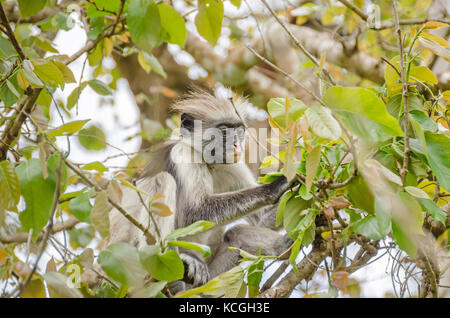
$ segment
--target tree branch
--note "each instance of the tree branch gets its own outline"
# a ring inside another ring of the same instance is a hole
[[[8,36],[12,44],[19,55],[19,56],[22,61],[26,59],[26,57],[18,41],[17,40],[13,31],[11,28],[10,24],[3,8],[3,6],[1,2],[0,4],[0,17],[1,23],[5,26],[7,33]]]
[[[76,225],[80,223],[80,221],[73,217],[70,217],[70,218],[62,223],[61,222],[55,223],[55,224],[52,228],[51,235],[55,234],[63,230],[73,229]],[[28,238],[28,233],[17,233],[13,234],[4,236],[0,236],[0,242],[3,243],[18,243],[18,244],[22,243],[26,243]],[[44,232],[41,232],[38,237],[36,241],[40,241],[42,240],[44,236]]]
[[[310,253],[303,258],[297,266],[298,272],[292,270],[285,276],[281,280],[277,285],[261,293],[257,298],[285,298],[289,296],[296,285],[300,283],[303,279],[307,279],[318,269],[318,265],[327,257],[331,255],[331,242],[323,240],[319,247],[314,247]],[[343,240],[335,240],[335,248],[339,249],[353,241],[349,238],[347,241]]]
[[[430,21],[435,21],[450,24],[450,20],[446,19],[427,18],[423,19],[411,19],[399,20],[398,23],[400,25],[410,25],[423,24]],[[358,15],[362,19],[367,22],[369,16],[364,12],[356,6],[347,0],[337,0],[340,2]],[[396,27],[395,22],[389,21],[382,21],[379,27],[373,26],[369,26],[370,29],[377,30],[381,30]]]
[[[298,48],[317,66],[319,67],[320,65],[319,61],[315,58],[315,56],[308,51],[305,47],[287,27],[280,19],[273,10],[267,3],[266,0],[261,0],[267,9],[269,10],[271,14],[288,34]],[[322,67],[322,72],[331,84],[336,85],[335,81],[334,80],[331,76],[328,70],[323,66]]]
[[[400,58],[400,69],[402,85],[403,107],[403,117],[404,135],[405,133],[404,142],[404,152],[403,165],[400,174],[403,185],[405,182],[408,169],[410,148],[409,143],[409,118],[408,95],[408,80],[405,68],[404,59],[404,53],[402,33],[401,32],[396,4],[396,0],[392,0],[392,4],[394,15],[394,22],[396,27],[396,31],[398,40],[398,47]]]

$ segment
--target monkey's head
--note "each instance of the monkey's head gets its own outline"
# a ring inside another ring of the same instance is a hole
[[[203,161],[209,164],[229,164],[238,162],[243,157],[245,141],[245,120],[246,116],[245,107],[245,101],[242,97],[235,100],[219,98],[205,91],[201,91],[197,89],[189,94],[186,98],[176,103],[172,108],[181,114],[180,135],[196,152],[201,152]]]

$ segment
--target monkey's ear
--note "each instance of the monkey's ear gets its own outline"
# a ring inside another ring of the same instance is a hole
[[[193,131],[194,127],[194,117],[186,113],[182,113],[181,116],[181,128],[184,128],[188,130],[189,131]]]

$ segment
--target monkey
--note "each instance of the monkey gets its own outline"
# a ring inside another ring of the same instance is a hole
[[[216,226],[206,231],[182,239],[211,246],[211,256],[205,260],[198,252],[184,249],[179,251],[180,257],[185,265],[185,281],[194,287],[204,284],[211,278],[236,266],[239,259],[239,251],[229,252],[228,247],[233,246],[255,254],[260,250],[262,255],[279,255],[292,244],[292,240],[286,235],[279,234],[275,225],[275,216],[276,202],[292,186],[283,175],[272,183],[258,184],[242,157],[245,145],[246,125],[245,99],[241,97],[234,102],[228,99],[219,98],[204,90],[195,89],[172,106],[173,110],[181,114],[179,136],[160,145],[154,150],[143,174],[137,184],[139,189],[151,196],[158,192],[164,196],[163,202],[175,213],[168,217],[153,216],[163,238],[174,229],[187,226],[201,220],[214,222]],[[110,212],[111,234],[110,242],[127,242],[139,248],[148,243],[142,233],[123,217],[116,209]],[[151,233],[155,233],[155,226],[149,219],[147,211],[143,208],[136,192],[131,189],[125,189],[123,207],[142,224],[149,224]],[[227,230],[227,225],[245,217],[246,224],[231,225]]]

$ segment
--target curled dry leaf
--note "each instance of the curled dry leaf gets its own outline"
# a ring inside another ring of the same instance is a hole
[[[153,202],[151,205],[150,209],[152,213],[154,213],[162,217],[166,217],[172,215],[173,213],[166,204],[159,202]]]
[[[343,209],[348,207],[352,205],[351,204],[344,196],[337,196],[339,197],[335,197],[331,198],[328,204],[330,206],[337,209]]]
[[[336,271],[332,276],[332,284],[339,289],[345,289],[347,285],[349,273],[345,271]]]
[[[325,214],[326,215],[330,218],[335,218],[335,212],[333,207],[329,205],[326,205],[323,209],[323,211]]]
[[[107,190],[108,196],[114,203],[119,204],[120,204],[123,196],[123,193],[121,188],[118,182],[112,179],[108,185]]]

